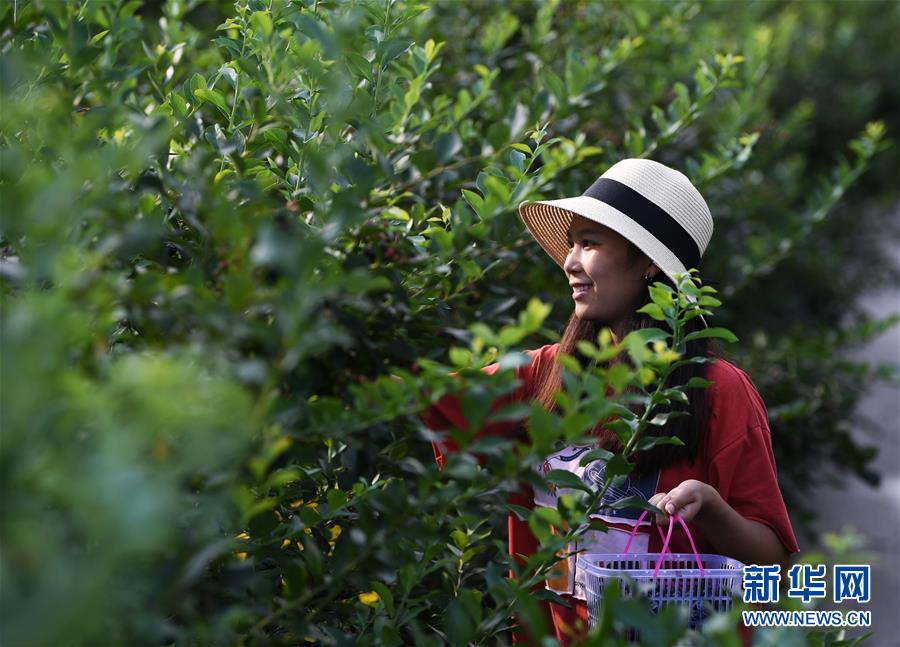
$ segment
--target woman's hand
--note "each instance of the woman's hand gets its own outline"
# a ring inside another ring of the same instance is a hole
[[[718,495],[712,487],[705,483],[691,478],[682,482],[668,492],[658,492],[647,501],[670,515],[679,514],[686,523],[692,521],[702,514],[704,507],[711,501],[713,497]],[[668,516],[656,515],[657,525],[663,526],[668,524]]]
[[[760,522],[744,518],[727,503],[713,487],[698,480],[690,479],[682,482],[668,492],[658,492],[647,501],[670,515],[678,513],[686,523],[692,522],[720,554],[732,557],[746,564],[779,564],[786,573],[790,564],[790,554],[770,527]],[[656,515],[657,526],[668,525],[669,516]]]

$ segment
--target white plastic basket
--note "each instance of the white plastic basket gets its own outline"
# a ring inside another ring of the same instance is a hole
[[[626,554],[639,524],[647,512],[643,512],[635,525],[632,535],[621,554],[593,553],[578,555],[576,568],[583,569],[585,576],[586,600],[591,626],[599,622],[604,590],[613,579],[619,580],[622,597],[632,597],[636,594],[644,595],[650,602],[651,610],[655,613],[670,605],[683,605],[688,607],[691,628],[698,629],[711,611],[720,612],[730,610],[734,596],[741,596],[744,564],[726,556],[711,554],[698,554],[687,526],[679,515],[673,515],[687,532],[694,553],[666,553],[672,529],[672,516],[660,554],[642,553]]]

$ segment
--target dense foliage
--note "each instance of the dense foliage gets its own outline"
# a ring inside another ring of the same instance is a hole
[[[527,474],[529,461],[557,438],[573,438],[604,413],[628,414],[596,396],[603,384],[651,386],[675,358],[679,338],[648,335],[623,342],[644,372],[570,372],[569,387],[588,386],[586,402],[559,417],[521,406],[506,415],[529,415],[530,449],[499,440],[476,447],[491,463],[486,471],[466,451],[439,473],[431,458],[431,433],[415,416],[429,400],[463,385],[469,422],[484,422],[491,401],[511,388],[518,350],[554,341],[571,309],[563,276],[521,227],[515,209],[522,200],[579,194],[610,163],[627,156],[647,156],[685,170],[708,199],[717,227],[703,271],[724,305],[707,299],[715,324],[738,334],[733,353],[755,379],[769,408],[783,491],[799,520],[804,496],[835,469],[875,480],[867,465],[875,451],[852,440],[852,404],[883,370],[849,362],[844,352],[895,321],[871,321],[859,307],[861,295],[897,278],[883,269],[876,242],[892,238],[882,214],[897,192],[885,182],[899,160],[885,138],[899,126],[900,62],[888,56],[900,19],[898,3],[435,2],[284,0],[225,2],[5,2],[0,9],[0,240],[2,288],[1,603],[4,644],[221,644],[456,643],[508,641],[512,610],[536,633],[542,629],[531,588],[566,539],[549,527],[577,526],[592,493],[567,499],[563,509],[529,516],[546,547],[524,569],[505,558],[505,491]],[[684,618],[666,616],[646,635],[651,644],[668,644],[684,631]],[[709,628],[708,641],[733,644],[733,616]],[[662,289],[653,298],[678,327],[678,300]],[[487,380],[477,368],[500,357],[506,369]],[[609,612],[640,618],[641,608],[616,601]],[[634,434],[650,422],[623,427]]]

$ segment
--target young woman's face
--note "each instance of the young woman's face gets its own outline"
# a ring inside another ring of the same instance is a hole
[[[659,270],[645,254],[629,254],[629,243],[625,238],[608,227],[576,215],[573,220],[568,234],[570,250],[564,264],[565,272],[572,290],[576,316],[583,319],[599,321],[611,327],[617,334],[625,320],[629,317],[642,293],[646,293],[647,284],[643,277],[646,273],[653,277]],[[587,288],[577,288],[581,283]]]

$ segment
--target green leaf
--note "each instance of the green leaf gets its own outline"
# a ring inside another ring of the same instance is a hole
[[[391,219],[403,221],[410,221],[410,216],[408,212],[401,208],[396,206],[391,206],[382,213],[382,217],[386,219]]]
[[[473,619],[463,603],[457,597],[449,601],[444,618],[444,629],[451,645],[466,645],[470,643],[475,636],[476,628]]]
[[[685,388],[707,388],[713,384],[713,382],[700,377],[693,377],[686,383]]]
[[[588,524],[588,529],[600,532],[606,532],[610,529],[605,523],[598,519],[592,518]]]
[[[291,562],[283,565],[281,575],[285,581],[285,592],[288,599],[293,600],[299,598],[306,589],[307,575],[305,567],[301,563]]]
[[[623,444],[628,442],[633,432],[632,427],[626,420],[621,419],[617,419],[606,424],[606,428],[614,433]]]
[[[672,307],[674,303],[674,295],[671,288],[669,286],[662,284],[649,286],[648,291],[653,302],[659,306],[664,311],[667,309]]]
[[[673,411],[656,415],[648,421],[650,425],[659,426],[664,426],[672,418],[680,417],[690,414],[686,411]]]
[[[262,133],[265,140],[277,146],[278,150],[283,150],[287,143],[287,132],[282,128],[269,128]]]
[[[382,66],[387,67],[387,64],[397,58],[408,50],[415,42],[402,38],[395,38],[381,42],[378,47],[378,51],[381,58]]]
[[[372,64],[367,58],[356,52],[349,52],[346,56],[346,63],[350,71],[356,76],[370,80],[372,79]]]
[[[615,454],[606,464],[605,477],[606,480],[610,480],[615,477],[621,475],[626,475],[632,472],[635,466],[634,464],[627,460],[619,454]]]
[[[199,99],[212,103],[214,105],[222,112],[224,116],[229,117],[229,111],[223,95],[217,91],[202,88],[194,91],[194,95]]]
[[[385,647],[401,647],[404,643],[403,638],[398,630],[395,626],[388,624],[382,624],[379,637],[379,644]]]
[[[598,350],[596,346],[592,343],[588,341],[584,340],[579,340],[576,345],[579,351],[584,355],[589,358],[593,358],[597,354]]]
[[[484,180],[484,185],[490,194],[496,197],[500,203],[508,203],[510,196],[509,186],[512,184],[503,179],[490,174]]]
[[[644,135],[641,131],[633,130],[629,130],[625,132],[624,141],[625,148],[632,157],[636,157],[640,156],[644,149],[645,144]]]
[[[673,87],[676,95],[676,99],[673,103],[674,110],[676,119],[680,118],[686,114],[691,102],[687,86],[681,82],[676,82]]]
[[[656,105],[651,105],[651,117],[654,122],[657,126],[660,131],[665,131],[667,127],[668,123],[666,118],[665,113],[662,108]]]
[[[316,525],[322,518],[319,512],[314,508],[308,505],[303,505],[300,509],[299,515],[304,524],[308,527]]]
[[[218,72],[220,74],[225,78],[232,87],[236,87],[237,81],[237,73],[235,69],[232,65],[226,63],[220,66]]]
[[[444,164],[455,156],[462,148],[462,141],[456,131],[450,131],[443,134],[436,139],[433,145],[433,149],[438,164]]]
[[[654,341],[665,341],[672,337],[671,333],[665,331],[659,328],[652,327],[635,330],[627,334],[622,340],[621,345],[629,345],[634,339],[639,340],[645,344]]]
[[[459,591],[458,597],[465,607],[469,614],[472,618],[476,626],[482,621],[483,610],[482,600],[483,596],[481,592],[475,589],[468,588],[464,588]]]
[[[738,338],[728,329],[719,327],[714,327],[712,328],[706,328],[686,335],[683,341],[686,343],[697,339],[713,337],[723,339],[731,343],[737,342]]]
[[[529,333],[536,332],[540,329],[544,321],[549,314],[552,308],[551,304],[545,304],[536,297],[531,297],[524,312],[520,313],[519,325]]]
[[[539,506],[534,508],[528,518],[528,527],[536,538],[542,543],[546,543],[550,541],[552,536],[551,526],[561,526],[561,518],[557,510],[553,508]]]
[[[687,394],[680,390],[675,388],[666,389],[658,393],[662,396],[667,399],[676,401],[681,402],[686,404],[689,403],[689,398]]]
[[[273,24],[270,16],[267,11],[256,11],[251,14],[250,19],[250,23],[256,32],[267,38],[271,36],[273,32]]]
[[[647,314],[652,318],[659,321],[665,321],[666,317],[661,307],[655,303],[650,303],[637,310],[637,312]]]
[[[392,593],[388,587],[383,583],[376,580],[370,582],[371,588],[379,595],[380,599],[389,615],[393,615],[395,611],[394,606],[394,598]]]
[[[463,531],[459,529],[455,529],[450,533],[453,540],[455,546],[461,550],[464,550],[468,545],[468,535]]]
[[[619,363],[611,367],[607,373],[607,379],[610,386],[617,392],[621,391],[624,387],[628,385],[631,380],[632,374],[631,369],[627,364]]]
[[[589,80],[589,74],[585,65],[574,52],[570,50],[567,54],[565,70],[565,77],[568,90],[570,95],[577,95],[581,94]]]
[[[502,346],[507,347],[517,344],[524,338],[527,332],[517,327],[507,326],[500,330],[499,341]]]
[[[685,281],[684,283],[680,285],[680,289],[683,295],[688,295],[699,299],[702,294],[697,286],[693,282],[689,281]]]
[[[182,95],[174,91],[170,96],[170,101],[175,110],[176,116],[184,118],[188,113],[187,103]]]
[[[577,475],[572,472],[564,470],[553,469],[546,475],[545,479],[549,482],[565,488],[575,489],[584,491],[593,495],[593,489],[582,481]]]
[[[332,488],[327,491],[326,498],[329,506],[332,512],[344,506],[347,501],[347,496],[342,490]]]
[[[673,436],[647,436],[640,439],[635,446],[636,451],[642,451],[650,449],[658,445],[669,445],[684,446],[683,442],[680,438]]]
[[[563,105],[565,98],[565,89],[563,81],[549,67],[545,67],[540,74],[540,80],[543,86],[549,90],[556,99],[559,105]]]
[[[484,199],[478,194],[471,190],[463,189],[462,193],[465,200],[474,211],[482,218],[486,217],[484,206]]]
[[[576,359],[569,355],[563,354],[558,354],[555,358],[556,361],[568,370],[577,375],[579,375],[583,372],[583,368]]]
[[[472,354],[470,350],[458,347],[453,347],[449,349],[448,355],[453,365],[460,368],[470,366],[472,361]]]
[[[548,446],[560,435],[559,431],[561,423],[559,417],[554,415],[543,408],[537,408],[530,416],[526,426],[529,436],[533,443],[539,446]]]
[[[655,506],[647,502],[643,497],[636,495],[625,497],[604,505],[604,506],[615,510],[628,508],[644,510],[658,514],[662,514],[662,511]]]
[[[198,90],[206,90],[208,87],[206,81],[204,77],[198,73],[195,73],[192,77],[190,83],[190,87],[193,94],[195,95]]]
[[[522,521],[525,521],[530,517],[531,509],[519,505],[513,504],[506,504],[506,507],[515,514],[518,519]]]
[[[596,448],[583,455],[580,460],[580,466],[584,467],[589,463],[598,460],[608,461],[614,456],[613,452],[607,450],[602,448]]]
[[[100,32],[93,36],[90,41],[91,44],[96,44],[101,40],[111,31],[107,29]]]
[[[562,528],[564,524],[559,512],[554,508],[543,506],[537,506],[532,510],[531,518],[536,518],[547,524]]]
[[[298,481],[302,476],[301,471],[295,468],[288,468],[274,471],[268,478],[265,483],[264,488],[279,488],[291,483]]]
[[[484,341],[484,343],[490,346],[495,346],[500,345],[499,338],[487,325],[481,322],[476,322],[470,325],[469,329],[476,338]]]

